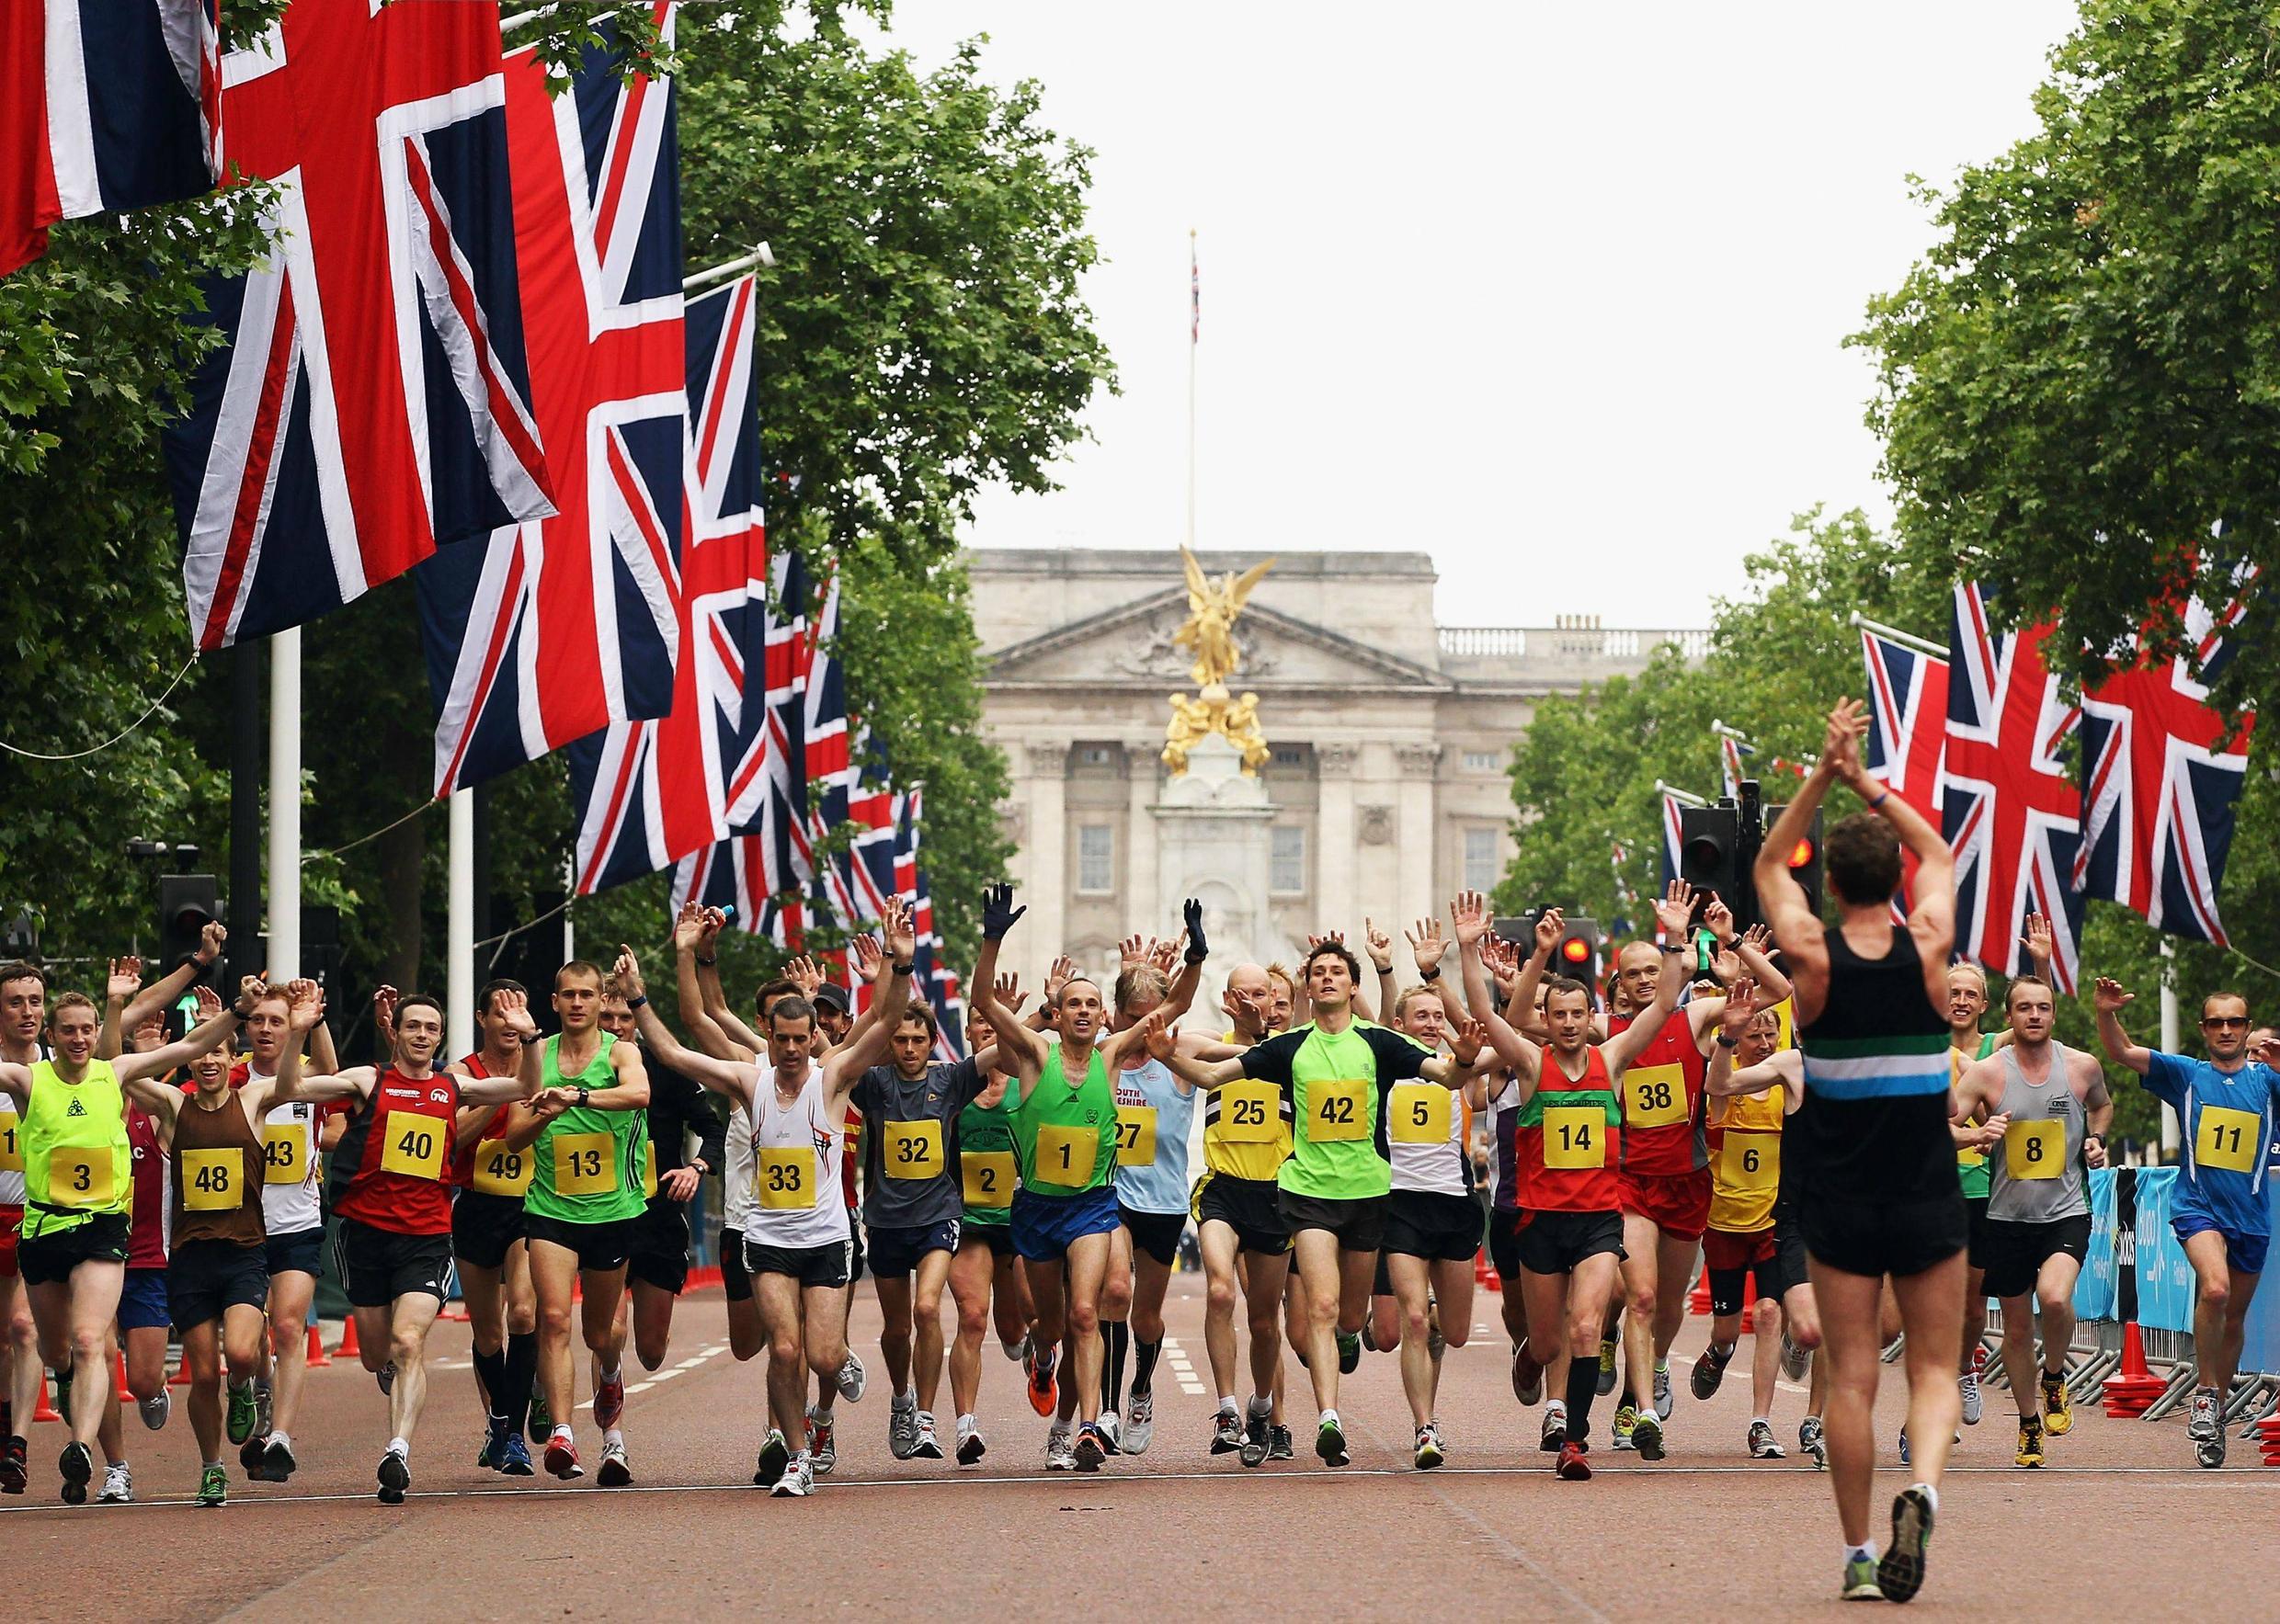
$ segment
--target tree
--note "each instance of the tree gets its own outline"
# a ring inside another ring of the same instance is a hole
[[[2235,0],[2083,0],[2080,27],[2053,53],[2051,76],[2035,97],[2040,130],[1946,189],[1921,188],[1942,235],[1896,291],[1873,302],[1858,342],[1876,353],[1881,386],[1867,416],[1885,442],[1884,469],[1898,489],[1901,531],[1955,574],[1987,584],[2009,624],[2058,616],[2082,678],[2151,613],[2171,653],[2185,587],[2224,602],[2236,559],[2262,566],[2251,633],[2262,656],[2234,660],[2219,691],[2227,705],[2275,697],[2268,632],[2273,571],[2280,564],[2280,491],[2270,472],[2280,440],[2280,25],[2268,7]]]

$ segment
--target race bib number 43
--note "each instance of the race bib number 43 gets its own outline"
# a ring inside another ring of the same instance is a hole
[[[273,1185],[293,1185],[302,1182],[308,1171],[306,1156],[306,1130],[297,1122],[266,1125],[263,1131],[264,1166],[264,1183]]]

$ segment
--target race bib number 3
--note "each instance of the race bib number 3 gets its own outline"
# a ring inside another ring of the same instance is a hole
[[[1625,1126],[1636,1129],[1651,1129],[1683,1123],[1689,1116],[1683,1068],[1677,1062],[1634,1068],[1626,1072],[1623,1082]]]
[[[447,1138],[445,1124],[438,1119],[413,1112],[391,1111],[385,1119],[381,1169],[384,1172],[434,1181],[442,1178]]]
[[[1360,1079],[1318,1079],[1307,1083],[1306,1139],[1315,1143],[1359,1141],[1368,1138],[1372,1128],[1367,1114],[1369,1084]]]
[[[1718,1182],[1733,1190],[1762,1190],[1778,1186],[1782,1140],[1775,1134],[1728,1132],[1722,1141],[1717,1168]]]
[[[562,1196],[583,1196],[613,1193],[618,1187],[618,1171],[614,1153],[615,1135],[605,1133],[579,1133],[555,1136],[552,1141],[554,1161],[554,1190]]]
[[[1607,1165],[1605,1112],[1601,1107],[1547,1107],[1543,1113],[1544,1160],[1546,1169],[1596,1169]]]
[[[2007,1175],[2013,1180],[2055,1179],[2064,1169],[2065,1125],[2054,1119],[2013,1122],[2007,1127],[2003,1143]]]
[[[49,1164],[50,1203],[71,1208],[106,1206],[115,1198],[112,1157],[108,1148],[63,1147],[51,1151]]]
[[[19,1119],[16,1112],[0,1113],[0,1172],[21,1173],[24,1167],[23,1155],[18,1133]]]
[[[292,1185],[302,1183],[307,1174],[306,1130],[298,1123],[266,1125],[263,1131],[264,1169],[263,1179],[268,1185]]]
[[[479,1142],[474,1162],[473,1187],[479,1193],[497,1197],[519,1198],[527,1194],[533,1172],[527,1151],[509,1149],[502,1139],[489,1139]]]
[[[914,1121],[886,1120],[883,1144],[886,1176],[903,1180],[928,1180],[942,1176],[946,1171],[941,1122],[933,1119]]]
[[[1043,1124],[1038,1130],[1035,1166],[1039,1182],[1080,1188],[1089,1185],[1092,1179],[1099,1153],[1098,1131],[1094,1128]]]
[[[815,1206],[816,1158],[813,1146],[760,1147],[756,1170],[756,1197],[759,1207],[771,1209],[810,1209]]]
[[[234,1210],[243,1204],[243,1153],[234,1149],[187,1150],[181,1153],[181,1185],[185,1209],[191,1211]]]
[[[1389,1120],[1389,1138],[1397,1142],[1436,1144],[1449,1141],[1452,1125],[1451,1090],[1439,1085],[1402,1083],[1392,1090]]]
[[[965,1206],[975,1209],[996,1209],[1009,1206],[1015,1180],[1014,1158],[1010,1152],[966,1152],[962,1153],[963,1197]]]
[[[1265,1143],[1275,1140],[1280,1105],[1280,1089],[1272,1084],[1247,1083],[1228,1085],[1220,1092],[1219,1129],[1222,1140],[1236,1143]]]
[[[2217,1107],[2204,1107],[2200,1113],[2194,1142],[2194,1158],[2197,1165],[2245,1174],[2251,1172],[2264,1150],[2260,1114]]]
[[[1132,1166],[1151,1166],[1157,1158],[1157,1110],[1152,1107],[1118,1106],[1118,1158],[1122,1164]]]

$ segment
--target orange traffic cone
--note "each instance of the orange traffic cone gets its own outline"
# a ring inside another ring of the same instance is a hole
[[[48,1380],[44,1373],[39,1388],[37,1403],[33,1418],[34,1422],[62,1422],[65,1418],[55,1410],[51,1400]]]
[[[1484,1247],[1476,1252],[1475,1262],[1475,1277],[1476,1288],[1491,1292],[1501,1293],[1501,1280],[1491,1266]]]
[[[2166,1383],[2150,1372],[2145,1356],[2139,1324],[2134,1321],[2124,1323],[2122,1363],[2116,1373],[2107,1378],[2103,1386],[2103,1409],[2110,1417],[2121,1418],[2140,1416],[2165,1390]]]
[[[122,1350],[115,1355],[116,1392],[120,1404],[135,1403],[135,1397],[129,1387]]]
[[[358,1337],[356,1322],[352,1312],[344,1322],[343,1333],[334,1350],[335,1357],[345,1359],[353,1358],[360,1360],[360,1349]]]
[[[191,1382],[187,1361],[187,1352],[177,1361],[174,1373],[168,1380],[168,1386],[187,1386]]]
[[[333,1361],[324,1347],[319,1324],[313,1319],[306,1326],[306,1346],[305,1368],[327,1368]]]
[[[1711,1312],[1711,1298],[1708,1272],[1705,1268],[1702,1273],[1688,1299],[1688,1312],[1693,1315],[1708,1315]]]

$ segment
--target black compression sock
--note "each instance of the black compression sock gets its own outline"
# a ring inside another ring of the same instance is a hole
[[[1571,1359],[1567,1386],[1568,1411],[1567,1434],[1570,1440],[1580,1444],[1588,1440],[1590,1414],[1596,1395],[1596,1361],[1579,1355]]]
[[[1131,1391],[1135,1397],[1152,1391],[1152,1374],[1162,1347],[1161,1340],[1151,1342],[1135,1338],[1133,1343],[1134,1355]]]
[[[505,1391],[495,1399],[500,1412],[519,1428],[525,1425],[533,1385],[539,1338],[534,1332],[508,1334],[505,1358],[506,1369]]]
[[[510,1383],[506,1357],[503,1351],[485,1353],[477,1347],[472,1354],[473,1366],[487,1399],[490,1414],[496,1418],[504,1414],[506,1396]]]
[[[1130,1342],[1129,1323],[1123,1321],[1104,1321],[1100,1324],[1104,1342],[1102,1413],[1118,1413],[1123,1407],[1124,1374]]]

